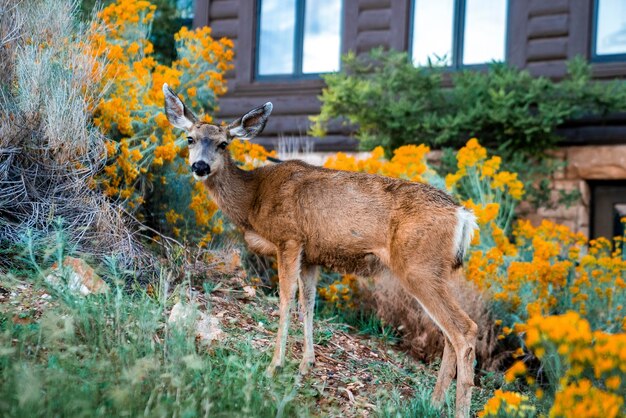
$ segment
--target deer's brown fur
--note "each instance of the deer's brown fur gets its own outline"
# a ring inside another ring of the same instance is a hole
[[[448,194],[429,185],[367,174],[325,169],[294,160],[246,171],[239,169],[227,151],[218,148],[234,136],[246,136],[251,130],[255,135],[262,129],[271,109],[271,103],[253,110],[226,128],[197,122],[171,90],[164,89],[168,116],[173,125],[185,128],[190,138],[190,165],[201,160],[210,167],[210,173],[200,178],[224,214],[244,231],[245,240],[253,251],[276,257],[279,271],[280,322],[274,355],[268,370],[270,374],[283,365],[290,309],[298,287],[305,318],[305,332],[304,357],[299,370],[305,373],[314,362],[312,324],[318,266],[325,266],[341,272],[395,278],[424,308],[447,337],[439,376],[433,395],[434,401],[441,403],[453,376],[457,376],[457,416],[468,416],[470,405],[477,326],[462,310],[446,288],[451,274],[458,266],[474,225],[473,216],[460,207]]]

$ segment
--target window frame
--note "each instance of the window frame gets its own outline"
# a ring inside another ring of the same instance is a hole
[[[456,71],[466,69],[485,69],[493,61],[476,64],[463,64],[464,48],[465,44],[466,0],[454,0],[453,22],[452,25],[453,34],[452,38],[451,63],[443,68],[449,71]],[[511,14],[511,0],[506,0],[504,50],[503,62],[508,62],[509,49]],[[410,0],[410,6],[408,40],[408,51],[412,63],[413,59],[413,48],[415,13],[415,8],[417,0]]]
[[[591,32],[590,59],[591,62],[601,63],[618,62],[622,62],[626,61],[626,52],[618,54],[598,54],[596,49],[597,39],[598,24],[599,12],[599,6],[600,0],[592,0],[591,28]]]
[[[334,72],[305,73],[302,71],[304,52],[304,33],[306,5],[307,0],[296,0],[296,12],[294,28],[294,37],[293,72],[289,74],[260,74],[259,70],[260,56],[259,52],[261,29],[261,22],[262,0],[256,0],[255,5],[255,31],[253,49],[254,53],[253,62],[253,81],[279,81],[320,79],[322,74],[329,74]],[[343,54],[343,48],[345,0],[338,0],[341,6],[339,26],[339,69],[336,71],[341,71],[341,57]]]

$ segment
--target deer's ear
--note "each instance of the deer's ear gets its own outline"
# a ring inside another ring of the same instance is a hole
[[[171,124],[176,127],[187,131],[197,122],[197,118],[195,116],[184,104],[178,97],[174,91],[170,89],[166,82],[163,86],[163,91],[165,99],[165,111],[168,119]]]
[[[227,132],[231,138],[237,138],[245,140],[248,140],[253,138],[262,132],[272,111],[273,107],[272,102],[268,102],[263,105],[248,112],[243,116],[227,126]]]

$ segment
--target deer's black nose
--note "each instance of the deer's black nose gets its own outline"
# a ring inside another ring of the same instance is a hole
[[[191,167],[192,171],[197,175],[201,177],[208,175],[210,172],[210,167],[206,162],[202,161],[197,161],[199,162],[194,162]]]

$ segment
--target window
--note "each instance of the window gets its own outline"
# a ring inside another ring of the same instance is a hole
[[[596,238],[601,236],[609,238],[616,236],[624,236],[624,225],[620,220],[626,216],[626,182],[620,181],[606,181],[604,182],[591,182],[591,237]]]
[[[256,71],[257,78],[296,78],[340,70],[342,0],[258,0],[258,19]]]
[[[506,40],[507,0],[413,0],[412,23],[411,53],[415,65],[427,65],[429,61],[456,68],[468,65],[476,65],[505,60]]]
[[[596,61],[611,61],[626,60],[626,2],[623,0],[594,0],[594,16],[593,31],[594,35],[592,45],[592,59]]]

